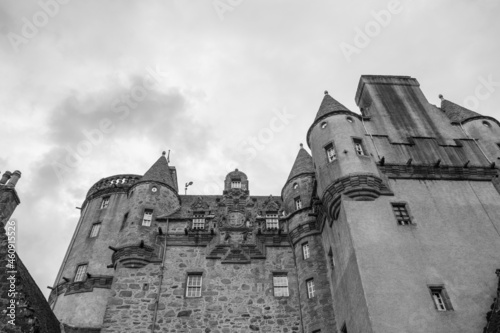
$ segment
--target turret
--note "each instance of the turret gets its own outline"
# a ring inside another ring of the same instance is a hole
[[[314,184],[315,179],[312,156],[301,146],[287,180],[282,190],[282,198],[286,213],[287,227],[292,245],[298,274],[301,311],[305,332],[313,332],[317,330],[324,332],[335,332],[335,317],[333,311],[331,294],[327,277],[327,267],[320,229],[313,211]]]
[[[445,99],[442,95],[440,95],[441,103],[441,110],[449,117],[452,124],[460,126],[464,136],[469,138],[474,139],[491,163],[496,162],[498,157],[500,157],[500,123],[494,118],[482,115]]]
[[[119,262],[126,267],[135,268],[143,267],[152,260],[155,260],[154,256],[153,245],[155,243],[156,231],[158,227],[156,218],[160,216],[168,216],[180,208],[180,199],[177,188],[177,181],[174,176],[165,156],[165,151],[163,154],[151,167],[128,191],[129,202],[128,205],[129,208],[125,215],[118,242],[117,247],[112,259],[115,268]]]
[[[308,132],[307,137],[308,143],[311,150],[317,178],[317,194],[327,209],[329,217],[335,219],[338,214],[341,194],[345,194],[356,200],[370,200],[379,196],[383,186],[371,147],[369,139],[364,130],[361,116],[354,113],[333,98],[326,92],[315,119]]]

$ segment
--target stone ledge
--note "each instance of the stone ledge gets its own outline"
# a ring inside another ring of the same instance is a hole
[[[65,282],[60,284],[53,288],[51,292],[48,300],[51,305],[54,302],[56,297],[62,294],[69,295],[79,293],[92,292],[94,288],[99,288],[110,289],[113,281],[113,276],[93,276],[83,281],[67,283]]]

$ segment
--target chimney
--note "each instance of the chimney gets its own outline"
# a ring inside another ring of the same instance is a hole
[[[12,173],[10,171],[6,171],[3,175],[0,181],[0,185],[2,185],[6,184],[6,183],[11,177]]]
[[[21,176],[21,172],[17,170],[12,173],[12,177],[11,178],[7,184],[8,186],[15,187],[18,181]]]

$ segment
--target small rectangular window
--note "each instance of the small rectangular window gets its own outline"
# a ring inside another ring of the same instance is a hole
[[[90,238],[97,237],[99,233],[101,225],[101,223],[96,223],[92,225],[92,228],[90,234]]]
[[[266,228],[269,229],[277,229],[279,228],[279,224],[278,213],[276,212],[269,212],[267,213],[266,214]]]
[[[332,142],[326,146],[325,147],[325,151],[327,156],[328,162],[333,162],[337,157],[335,149]]]
[[[86,280],[85,279],[87,268],[87,264],[83,264],[85,265],[79,265],[77,268],[76,274],[75,275],[74,282],[78,282]]]
[[[348,333],[347,328],[345,323],[344,323],[341,329],[341,333]]]
[[[144,212],[143,220],[142,222],[142,226],[150,226],[152,221],[153,210],[151,209],[145,209]]]
[[[296,210],[298,210],[302,208],[302,202],[300,198],[301,197],[297,197],[296,199],[295,197],[295,204]]]
[[[205,217],[204,213],[195,213],[192,220],[192,225],[193,229],[204,229],[205,227]]]
[[[355,150],[357,154],[358,155],[362,156],[366,155],[362,140],[357,138],[353,138],[353,139]]]
[[[100,208],[103,209],[107,208],[109,204],[110,197],[108,195],[107,197],[103,197],[102,199]]]
[[[314,298],[315,296],[315,291],[314,280],[312,279],[310,279],[306,281],[307,289],[307,294],[309,299]]]
[[[405,203],[391,203],[394,214],[399,225],[408,225],[412,224],[412,222]]]
[[[288,282],[288,278],[286,274],[281,273],[273,275],[273,279],[274,295],[276,297],[288,297],[289,295]]]
[[[241,180],[239,180],[235,179],[231,181],[231,188],[240,189],[241,187]]]
[[[442,286],[431,286],[433,287],[429,287],[435,306],[438,311],[448,311],[453,310],[450,300],[448,296],[444,287]]]
[[[309,245],[306,241],[306,243],[302,244],[302,248],[303,258],[305,260],[309,258],[310,256]]]
[[[201,297],[202,278],[202,274],[198,273],[191,273],[187,275],[186,293],[186,297],[190,298],[193,297]]]

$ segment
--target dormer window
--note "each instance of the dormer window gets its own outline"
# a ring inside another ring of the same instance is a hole
[[[267,212],[266,215],[266,229],[278,229],[279,225],[278,214],[277,212]]]
[[[295,203],[295,207],[297,211],[298,210],[302,208],[302,202],[300,198],[301,197],[298,197],[294,199]]]
[[[205,216],[203,212],[197,212],[195,213],[194,213],[192,221],[192,228],[195,229],[204,229],[205,227]]]
[[[239,179],[232,179],[231,182],[231,188],[234,189],[241,189],[241,180]]]

